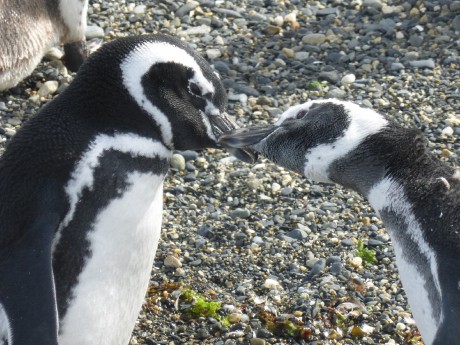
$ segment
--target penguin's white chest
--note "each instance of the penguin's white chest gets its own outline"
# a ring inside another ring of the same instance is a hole
[[[148,285],[151,270],[160,235],[162,214],[163,176],[150,173],[141,173],[135,172],[130,174],[127,180],[129,186],[120,197],[113,200],[103,209],[95,219],[93,228],[88,236],[91,254],[87,260],[72,294],[72,299],[65,315],[60,324],[59,345],[74,345],[126,345],[129,341],[134,324],[142,305]]]

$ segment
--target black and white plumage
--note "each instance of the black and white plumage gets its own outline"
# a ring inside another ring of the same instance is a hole
[[[428,151],[427,141],[419,130],[404,128],[392,122],[382,115],[370,109],[366,109],[352,103],[335,100],[325,100],[306,103],[289,108],[273,126],[240,129],[219,138],[223,144],[235,147],[251,147],[276,163],[315,181],[337,183],[362,193],[381,217],[391,237],[395,251],[398,268],[413,314],[425,344],[460,344],[458,333],[460,320],[460,171],[447,166]]]
[[[88,0],[1,0],[0,6],[0,91],[13,87],[33,71],[47,51],[54,46],[64,44],[66,66],[73,71],[77,71],[88,53],[85,47],[86,18],[88,5]]]
[[[157,35],[122,38],[107,44],[94,53],[82,67],[72,84],[60,95],[41,110],[19,130],[0,159],[0,344],[18,345],[65,344],[127,344],[145,295],[160,234],[162,210],[162,186],[173,150],[199,149],[217,146],[218,135],[236,127],[225,114],[226,93],[217,75],[203,58],[183,43],[169,36]],[[232,150],[240,158],[251,159],[251,151]]]

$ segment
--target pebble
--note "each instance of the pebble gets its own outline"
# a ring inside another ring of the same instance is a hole
[[[452,127],[448,126],[444,128],[441,133],[444,135],[448,136],[452,136],[454,133],[454,131]]]
[[[295,239],[299,240],[303,240],[307,238],[308,236],[308,235],[305,231],[298,229],[294,229],[288,233],[287,236],[288,236]]]
[[[165,267],[172,268],[178,268],[182,267],[182,264],[178,257],[171,255],[169,255],[165,257],[164,262]]]
[[[218,58],[222,56],[220,49],[215,49],[215,48],[213,49],[208,49],[206,50],[206,54],[208,58],[208,59],[213,60]]]
[[[363,259],[360,257],[353,257],[350,262],[351,265],[356,268],[360,268],[361,267],[363,263]]]
[[[171,167],[180,171],[185,170],[186,163],[185,158],[180,154],[176,153],[172,155],[170,163]]]
[[[38,91],[38,95],[41,97],[46,97],[55,93],[57,90],[59,86],[59,83],[56,81],[47,81],[41,85]]]
[[[190,1],[181,6],[175,13],[175,16],[181,18],[188,14],[197,7],[198,3],[199,2],[194,1]]]
[[[348,74],[344,76],[343,76],[341,80],[341,83],[344,85],[348,85],[353,83],[356,79],[355,75],[353,74]]]
[[[334,88],[330,90],[326,95],[327,98],[336,98],[340,99],[345,97],[346,93],[344,90],[338,88]]]
[[[412,67],[423,68],[429,68],[431,69],[435,67],[435,63],[434,60],[430,59],[426,59],[428,60],[423,60],[409,61],[409,63]]]
[[[337,83],[339,81],[340,77],[338,72],[336,71],[322,71],[319,75],[319,79],[327,81],[333,84]]]
[[[250,217],[251,214],[249,210],[245,208],[238,208],[236,209],[231,211],[230,214],[231,218],[246,218]]]
[[[96,25],[88,25],[86,29],[85,34],[86,40],[91,40],[96,38],[100,38],[104,37],[105,34],[103,29],[100,27]]]
[[[317,275],[323,271],[325,267],[326,260],[324,259],[318,259],[312,267],[306,278],[306,280],[310,280]]]
[[[319,45],[325,42],[326,38],[327,37],[323,34],[319,33],[312,33],[302,37],[302,43],[306,44],[315,45]]]

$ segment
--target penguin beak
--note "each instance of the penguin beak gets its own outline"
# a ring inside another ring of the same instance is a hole
[[[236,148],[245,148],[250,146],[255,145],[265,139],[277,129],[280,127],[272,125],[273,126],[262,127],[258,127],[238,128],[224,134],[219,137],[219,144],[225,147]]]
[[[240,128],[232,121],[231,121],[227,113],[222,113],[218,115],[209,116],[212,127],[213,132],[215,136],[219,139],[223,135],[228,132]],[[222,144],[225,149],[237,158],[247,163],[254,163],[257,159],[257,153],[251,149],[243,147],[233,147]]]

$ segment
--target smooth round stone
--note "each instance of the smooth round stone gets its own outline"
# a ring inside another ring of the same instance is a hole
[[[287,236],[298,240],[302,240],[308,237],[308,235],[305,231],[298,229],[294,229],[288,233]]]
[[[393,70],[397,70],[395,71],[401,70],[405,68],[403,64],[398,62],[395,62],[391,64],[390,69]]]
[[[346,94],[346,92],[345,91],[338,88],[334,88],[328,92],[326,96],[329,98],[343,98]]]
[[[384,244],[383,242],[375,239],[369,239],[368,242],[368,246],[379,246]]]
[[[181,18],[188,14],[197,7],[198,3],[195,1],[191,1],[189,2],[188,2],[179,8],[175,13],[176,16],[180,18]]]
[[[299,61],[305,60],[309,57],[309,53],[304,51],[300,51],[302,52],[297,52],[294,54],[294,58],[297,60],[301,60]]]
[[[449,127],[445,127],[442,131],[442,135],[443,134],[447,136],[449,136],[453,135],[454,131],[452,127],[448,126]]]
[[[41,97],[45,97],[53,94],[56,92],[59,86],[59,83],[56,81],[48,81],[41,85],[41,86],[38,91],[38,95]]]
[[[248,209],[244,208],[238,208],[230,212],[230,217],[234,219],[237,218],[247,218],[250,216],[250,212]]]
[[[133,13],[137,15],[143,15],[145,12],[147,6],[145,5],[138,5],[133,9]]]
[[[185,150],[187,151],[180,151],[180,155],[182,155],[186,161],[195,160],[197,157],[198,159],[199,154],[195,151],[189,150]]]
[[[423,68],[428,68],[432,69],[435,67],[435,63],[434,60],[430,59],[426,59],[428,60],[423,60],[409,61],[409,63],[412,67]]]
[[[350,239],[343,239],[341,242],[342,245],[349,246],[353,246],[355,245],[353,241]]]
[[[356,79],[356,78],[354,74],[348,74],[343,77],[342,76],[341,83],[344,85],[348,85],[353,83]]]
[[[208,59],[212,60],[218,58],[222,56],[220,49],[212,48],[206,50],[206,54],[208,58]]]
[[[173,153],[170,163],[171,167],[173,168],[181,171],[185,169],[186,163],[185,159],[181,154],[175,153],[174,155]]]
[[[91,25],[86,27],[85,36],[87,40],[95,39],[96,38],[100,38],[104,37],[105,34],[103,29],[100,27],[96,25]]]
[[[62,51],[56,47],[53,47],[48,51],[44,57],[44,59],[53,61],[54,60],[60,60],[63,56],[64,55]]]
[[[223,61],[214,61],[213,63],[214,67],[219,73],[223,74],[227,74],[230,70],[228,64]]]
[[[312,45],[319,45],[325,42],[326,38],[327,37],[323,34],[319,33],[311,33],[313,34],[304,35],[306,36],[302,37],[302,43]]]
[[[361,257],[353,257],[350,262],[350,264],[354,267],[358,268],[362,266],[363,261]]]
[[[178,268],[182,267],[182,264],[178,257],[171,255],[169,255],[165,257],[164,262],[165,267],[174,268]]]
[[[319,78],[320,80],[324,80],[326,81],[334,84],[338,82],[340,78],[339,73],[336,71],[323,71],[319,74]]]

